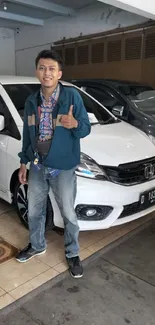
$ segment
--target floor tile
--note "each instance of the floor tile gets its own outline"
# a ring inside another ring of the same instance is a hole
[[[50,266],[50,267],[54,267],[56,265],[60,263],[65,259],[65,255],[64,240],[61,236],[60,239],[52,242],[48,243],[47,247],[47,251],[44,255],[36,257],[37,259]],[[80,253],[83,249],[83,247],[80,247]]]
[[[49,242],[47,245],[47,253],[50,253],[48,254],[55,252],[57,250],[64,250],[64,237],[59,236],[61,237],[57,239],[52,241],[53,242]]]
[[[113,232],[108,236],[104,238],[103,238],[99,241],[89,246],[88,249],[89,250],[93,253],[94,253],[104,247],[108,245],[126,234],[132,230],[133,230],[142,224],[142,222],[141,220],[137,221],[136,219],[136,221],[129,223],[117,228],[117,231],[113,226],[114,231],[115,229],[116,231]]]
[[[9,232],[3,233],[2,237],[3,237],[4,241],[5,240],[16,247],[20,249],[24,248],[28,244],[29,240],[29,234],[28,230],[23,227],[18,227],[18,225],[15,229],[15,231],[10,230]]]
[[[10,219],[18,224],[21,224],[19,217],[17,213],[16,209],[11,209],[9,210],[5,211],[7,212],[2,213],[1,218],[2,219],[10,220]]]
[[[99,241],[88,247],[88,251],[89,249],[91,253],[94,253],[101,249],[107,245],[108,245],[115,240],[113,236],[112,237],[111,235]]]
[[[0,219],[1,217],[1,216],[3,213],[14,209],[14,207],[10,204],[0,199]]]
[[[81,232],[79,237],[79,241],[80,245],[84,248],[86,248],[105,237],[110,236],[108,235],[116,231],[114,228],[111,228],[109,229],[94,231]]]
[[[0,309],[1,309],[14,302],[15,301],[13,297],[12,297],[8,294],[7,293],[5,294],[4,295],[0,297]]]
[[[0,236],[4,237],[3,236],[3,235],[11,231],[15,233],[17,229],[23,229],[23,226],[21,225],[17,215],[14,211],[10,211],[9,213],[5,214],[4,213],[0,220]]]
[[[59,273],[55,270],[51,268],[47,271],[34,278],[27,282],[15,289],[10,292],[10,294],[14,299],[18,299],[35,289],[41,285],[45,283],[58,275]]]
[[[54,266],[53,268],[60,273],[62,273],[68,269],[68,265],[65,259],[62,261],[62,262]]]
[[[87,249],[85,249],[81,251],[80,254],[80,259],[83,260],[90,256],[91,255],[92,255],[91,251]]]
[[[60,250],[56,249],[58,250],[53,250],[51,253],[48,249],[46,253],[47,254],[41,255],[43,256],[38,256],[37,259],[42,262],[51,267],[53,267],[58,264],[62,262],[64,259],[64,254],[65,256],[64,250]]]
[[[35,258],[30,261],[26,263],[20,263],[18,262],[14,259],[8,262],[1,265],[0,268],[0,287],[6,291],[8,292],[16,288],[22,284],[28,281],[42,273],[49,269],[49,267],[41,262]]]
[[[0,289],[0,297],[4,295],[5,294],[7,293],[1,288]]]
[[[58,234],[54,231],[52,230],[48,230],[50,231],[47,231],[46,235],[46,239],[47,243],[54,242],[52,241],[59,240],[57,241],[61,240],[59,241],[64,242],[64,236],[62,236]]]
[[[62,261],[62,262],[54,266],[53,268],[60,273],[61,273],[67,270],[68,269],[68,265],[65,259]],[[86,249],[82,249],[80,252],[80,259],[83,260],[90,256],[91,254],[92,256],[92,252],[90,250]]]

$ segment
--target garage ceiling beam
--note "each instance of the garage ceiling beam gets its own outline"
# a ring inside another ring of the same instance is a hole
[[[26,16],[10,13],[8,12],[0,11],[0,18],[9,20],[16,21],[24,23],[33,25],[42,26],[44,25],[44,21],[40,19],[33,18]]]
[[[22,5],[33,8],[45,10],[50,11],[57,14],[62,15],[68,16],[69,15],[75,15],[75,10],[68,8],[64,6],[58,5],[54,3],[41,0],[10,0],[10,2]]]
[[[139,0],[97,0],[97,1],[111,5],[127,11],[131,12],[149,19],[155,20],[155,0],[149,0],[145,1]]]

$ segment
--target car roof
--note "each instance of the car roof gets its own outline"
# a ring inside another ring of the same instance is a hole
[[[106,79],[93,78],[91,79],[75,79],[70,81],[74,83],[76,83],[81,82],[79,83],[83,82],[87,82],[88,84],[88,82],[92,84],[94,83],[95,84],[103,84],[107,85],[107,84],[111,85],[115,87],[126,86],[145,86],[152,87],[147,84],[142,83],[133,81],[122,80],[112,79],[104,78]]]
[[[3,85],[10,84],[31,83],[39,83],[39,82],[36,78],[32,77],[16,76],[9,76],[3,75],[5,76],[0,76],[0,83]]]
[[[11,84],[34,84],[38,83],[39,85],[39,83],[38,79],[34,77],[18,76],[0,76],[0,84],[4,85]],[[66,86],[74,86],[71,83],[60,80],[61,83]]]

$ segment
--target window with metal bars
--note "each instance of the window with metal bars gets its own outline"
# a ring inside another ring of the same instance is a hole
[[[55,50],[62,59],[62,57],[63,53],[61,49],[55,49]]]
[[[142,41],[142,37],[140,36],[132,38],[130,38],[125,40],[125,60],[129,60],[140,59],[141,57],[141,51]]]
[[[65,51],[65,65],[67,66],[72,65],[72,67],[75,63],[75,48],[66,48]]]
[[[98,43],[92,44],[92,49],[91,53],[92,55],[91,59],[92,63],[102,63],[104,60],[104,43],[102,42],[103,43]]]
[[[88,55],[89,57],[88,50],[89,49],[88,45],[82,45],[84,46],[79,46],[77,49],[77,61],[78,65],[88,64]]]
[[[119,61],[121,60],[121,47],[122,43],[121,40],[112,40],[114,41],[110,41],[108,42],[107,55],[107,60],[108,62]]]
[[[145,40],[145,58],[148,58],[155,57],[155,33],[151,33],[151,34],[146,35]]]

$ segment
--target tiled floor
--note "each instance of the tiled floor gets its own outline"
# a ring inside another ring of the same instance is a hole
[[[0,265],[0,309],[8,305],[49,280],[66,270],[67,266],[64,257],[63,237],[52,231],[47,233],[48,248],[45,255],[36,257],[25,264],[18,263],[14,258],[5,262]],[[136,228],[140,225],[146,222],[154,216],[149,214],[148,216],[135,221],[126,225],[112,228],[108,230],[85,232],[80,233],[80,256],[82,260],[85,259],[110,243],[121,237],[130,231]],[[0,200],[0,236],[5,240],[19,249],[24,247],[28,242],[28,232],[21,224],[16,213],[11,206]]]

